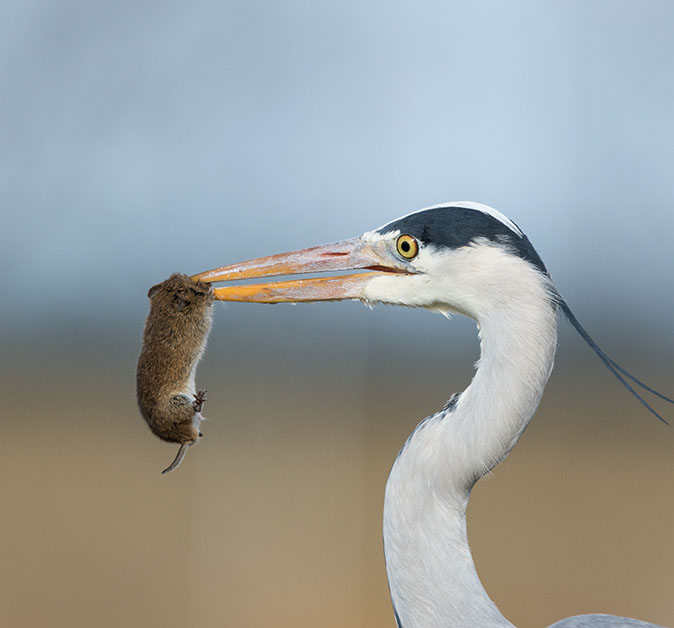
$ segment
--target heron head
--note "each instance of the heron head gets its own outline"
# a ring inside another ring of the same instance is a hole
[[[500,212],[481,204],[462,202],[434,206],[415,212],[351,239],[234,264],[195,275],[193,279],[208,283],[336,271],[356,271],[348,274],[221,287],[214,289],[217,300],[270,303],[353,299],[369,303],[382,303],[460,312],[476,318],[484,304],[505,298],[504,286],[511,284],[509,278],[523,270],[539,277],[547,276],[547,272],[538,255],[520,229]]]

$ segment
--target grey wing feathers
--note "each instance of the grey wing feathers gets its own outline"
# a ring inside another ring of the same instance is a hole
[[[567,618],[553,624],[548,628],[663,628],[663,627],[650,623],[628,618],[610,615],[596,614],[590,615],[583,615]]]

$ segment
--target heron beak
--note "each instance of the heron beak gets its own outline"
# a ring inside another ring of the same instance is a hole
[[[192,276],[193,281],[216,282],[331,271],[360,270],[374,271],[323,277],[223,287],[216,288],[214,292],[216,300],[267,303],[356,299],[365,299],[364,287],[373,277],[386,273],[408,273],[403,265],[376,252],[374,247],[360,238],[353,238],[347,240],[286,253],[263,257],[219,268]]]

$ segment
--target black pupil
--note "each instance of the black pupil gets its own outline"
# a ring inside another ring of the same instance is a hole
[[[409,252],[411,248],[410,243],[407,241],[403,241],[401,244],[401,250],[404,252]]]

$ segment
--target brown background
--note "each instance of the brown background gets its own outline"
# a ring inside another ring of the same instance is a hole
[[[213,337],[197,381],[210,390],[205,438],[176,473],[161,477],[160,470],[172,459],[175,449],[153,438],[135,410],[133,372],[142,320],[124,332],[92,334],[77,328],[34,340],[33,350],[4,347],[20,364],[4,379],[2,393],[8,415],[2,464],[3,489],[0,594],[4,625],[20,628],[42,625],[119,627],[392,626],[380,532],[384,482],[396,452],[418,419],[438,408],[450,393],[465,386],[478,350],[471,322],[458,318],[450,322],[424,312],[379,308],[371,312],[356,304],[288,306],[218,306]],[[535,420],[507,461],[477,486],[469,508],[469,534],[478,570],[488,592],[511,621],[522,627],[541,626],[575,613],[605,611],[674,625],[674,439],[671,430],[646,413],[613,380],[578,339],[564,325],[557,367]],[[671,367],[664,352],[624,352],[619,341],[599,335],[620,358],[653,382],[666,383]],[[394,333],[398,325],[409,326],[409,334]]]

